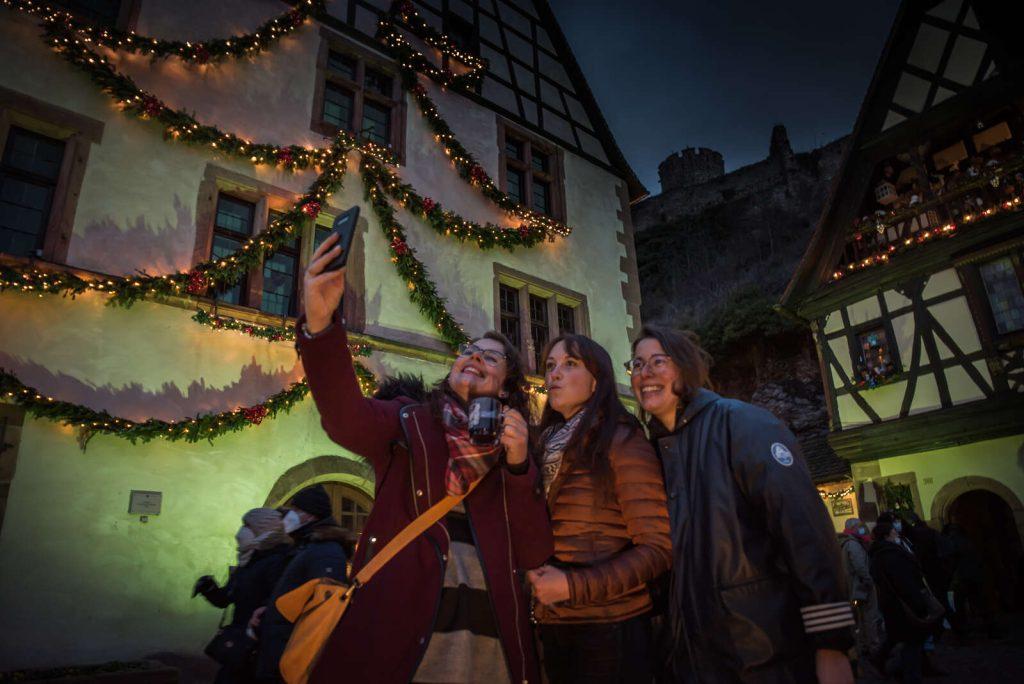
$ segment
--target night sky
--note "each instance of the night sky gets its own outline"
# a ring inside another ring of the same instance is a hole
[[[786,124],[794,151],[806,151],[844,135],[851,130],[898,7],[896,0],[549,0],[611,128],[628,161],[652,195],[660,192],[656,166],[671,152],[690,146],[712,147],[723,154],[727,171],[765,158],[773,124]]]

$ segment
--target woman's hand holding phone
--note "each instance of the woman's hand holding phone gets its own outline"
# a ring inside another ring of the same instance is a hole
[[[335,271],[325,271],[326,266],[341,254],[342,249],[338,244],[339,236],[333,232],[314,253],[303,279],[303,298],[309,334],[316,334],[330,325],[331,319],[340,302],[345,290],[345,267]]]

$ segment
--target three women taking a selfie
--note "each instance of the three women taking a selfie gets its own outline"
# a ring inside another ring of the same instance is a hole
[[[339,251],[331,237],[316,251],[303,283],[305,314],[298,320],[298,347],[324,429],[334,441],[368,461],[375,471],[375,502],[352,562],[354,574],[381,548],[446,497],[463,496],[458,506],[407,545],[360,588],[314,665],[308,681],[441,682],[540,682],[541,665],[549,682],[751,681],[852,683],[843,653],[852,623],[832,528],[790,432],[768,413],[708,391],[706,354],[682,333],[645,328],[626,363],[645,426],[621,404],[612,360],[606,350],[585,335],[564,335],[549,342],[542,356],[548,398],[537,424],[531,427],[526,383],[517,349],[499,333],[489,332],[461,348],[447,375],[422,400],[401,396],[386,400],[361,396],[338,307],[344,288],[344,271],[324,270]],[[667,649],[653,648],[651,584],[671,571]],[[503,426],[495,441],[482,445],[470,431],[480,400],[501,402]]]

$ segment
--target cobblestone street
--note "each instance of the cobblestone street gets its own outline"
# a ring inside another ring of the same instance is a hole
[[[961,642],[947,633],[937,648],[934,657],[935,664],[949,674],[944,677],[933,677],[928,680],[938,682],[981,684],[1012,682],[1024,682],[1024,613],[1008,617],[1003,637],[993,639],[982,636],[973,636]],[[877,684],[888,681],[898,681],[895,676],[885,679],[878,676],[865,676],[857,679],[859,684]]]

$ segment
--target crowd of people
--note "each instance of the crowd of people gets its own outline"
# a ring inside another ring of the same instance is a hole
[[[304,312],[297,325],[297,344],[323,427],[332,440],[368,462],[375,472],[375,503],[356,546],[348,550],[320,486],[299,492],[284,512],[258,508],[245,516],[239,535],[239,564],[225,589],[202,577],[196,589],[218,606],[233,601],[237,610],[227,629],[242,630],[256,656],[222,668],[222,681],[281,681],[280,663],[300,648],[313,654],[288,682],[541,682],[626,682],[815,682],[851,684],[856,604],[863,625],[878,608],[887,620],[907,603],[917,620],[930,619],[927,596],[906,594],[921,580],[891,521],[879,519],[869,557],[862,553],[866,527],[852,524],[841,554],[834,530],[792,433],[769,412],[711,391],[708,356],[690,333],[655,327],[642,329],[625,364],[640,411],[637,419],[620,401],[612,359],[604,348],[584,335],[566,334],[549,341],[541,354],[547,398],[541,415],[533,416],[520,353],[508,339],[492,330],[461,347],[446,376],[431,387],[409,376],[387,380],[373,399],[361,395],[338,306],[344,291],[344,272],[323,269],[339,253],[330,237],[315,253],[304,279]],[[296,644],[303,621],[316,610],[277,610],[291,590],[322,577],[351,583],[321,642]],[[894,626],[885,633],[859,630],[873,656],[901,642],[905,674],[914,670],[914,655],[924,642],[915,624],[902,632]],[[482,400],[500,407],[500,428],[489,442],[470,430]],[[851,594],[843,557],[854,581]]]
[[[946,674],[932,657],[937,642],[949,631],[960,637],[966,636],[972,618],[993,637],[996,632],[992,602],[985,587],[982,557],[964,532],[956,523],[947,523],[941,532],[931,527],[912,511],[883,511],[869,533],[867,524],[856,518],[848,519],[839,538],[857,620],[854,663],[867,661],[882,675],[897,673],[904,682],[920,682],[924,676],[941,676]]]

